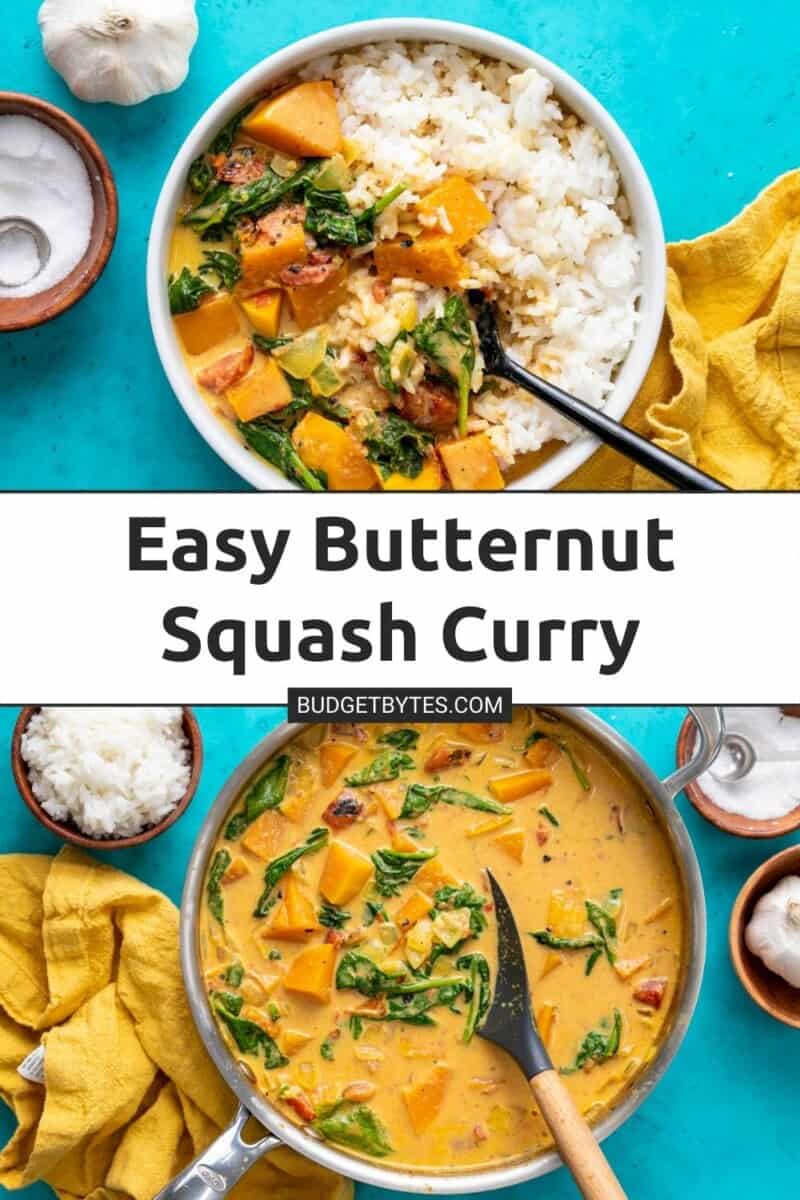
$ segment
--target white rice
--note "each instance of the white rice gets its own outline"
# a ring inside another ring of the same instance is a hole
[[[181,707],[145,708],[43,708],[31,718],[21,739],[21,749],[34,795],[51,818],[62,822],[71,821],[86,835],[95,838],[120,838],[133,836],[168,816],[187,790],[191,772],[189,745],[182,726],[183,713]]]
[[[503,336],[510,351],[520,362],[600,408],[613,390],[614,374],[629,350],[636,330],[640,250],[630,227],[618,171],[601,134],[562,109],[548,80],[533,68],[522,71],[447,44],[384,43],[316,60],[302,72],[304,78],[329,78],[335,83],[344,135],[359,145],[354,186],[347,196],[354,208],[367,205],[400,180],[409,188],[379,221],[379,237],[393,237],[403,220],[412,220],[413,204],[448,173],[468,177],[493,212],[493,222],[464,249],[472,285],[491,286],[503,317]],[[494,382],[474,403],[473,428],[489,427],[495,450],[504,465],[551,439],[570,441],[579,431],[525,393]],[[388,342],[401,328],[395,310],[411,290],[416,294],[422,316],[443,303],[443,292],[405,280],[393,280],[387,302],[377,304],[370,294],[373,280],[366,267],[351,272],[351,299],[332,326],[333,338],[369,352],[377,340]]]

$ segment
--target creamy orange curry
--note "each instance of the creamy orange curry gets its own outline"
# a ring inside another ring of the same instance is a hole
[[[521,1071],[501,1050],[477,1037],[496,975],[496,933],[484,867],[491,867],[509,898],[522,933],[539,1031],[581,1110],[593,1121],[617,1101],[655,1051],[667,1023],[679,978],[684,930],[680,880],[668,841],[640,790],[589,740],[545,711],[525,708],[508,725],[310,726],[270,761],[237,799],[211,857],[201,921],[201,952],[210,1003],[226,1040],[248,1076],[286,1115],[346,1149],[408,1167],[458,1170],[527,1157],[551,1143]]]

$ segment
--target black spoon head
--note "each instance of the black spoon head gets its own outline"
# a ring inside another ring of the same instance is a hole
[[[495,307],[480,289],[471,289],[466,293],[472,310],[478,335],[480,349],[484,360],[485,372],[491,375],[501,374],[506,359],[506,355],[499,337]]]
[[[477,1032],[479,1036],[500,1046],[516,1060],[529,1079],[553,1066],[541,1041],[532,1016],[529,984],[520,937],[513,915],[504,893],[491,872],[487,870],[493,897],[497,924],[498,966],[492,1002],[483,1024]]]

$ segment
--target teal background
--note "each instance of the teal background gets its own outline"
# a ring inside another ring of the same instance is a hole
[[[607,1152],[631,1200],[694,1200],[701,1197],[742,1200],[797,1191],[797,1082],[800,1065],[800,1034],[773,1021],[754,1006],[739,985],[727,958],[727,922],[736,893],[752,870],[791,839],[762,843],[733,838],[710,827],[682,797],[680,803],[700,859],[705,881],[709,915],[709,948],[705,979],[697,1011],[679,1055],[653,1095],[606,1144]],[[250,748],[285,716],[283,709],[248,708],[196,709],[205,742],[206,763],[196,799],[177,825],[145,847],[103,855],[106,860],[161,889],[178,902],[185,867],[198,827],[224,780]],[[603,708],[595,710],[633,743],[662,778],[673,770],[676,738],[685,711],[677,708]],[[19,798],[9,769],[5,773],[2,796],[5,818],[0,851],[55,852],[60,843],[32,817]],[[564,1170],[545,1178],[495,1194],[509,1200],[574,1200],[576,1192]],[[17,712],[0,709],[0,743],[7,746]],[[396,1194],[359,1186],[357,1200],[388,1200]],[[48,1188],[40,1184],[25,1190],[25,1200],[53,1200]],[[10,1115],[0,1108],[0,1143],[12,1130]]]
[[[171,159],[194,122],[223,88],[258,60],[299,37],[345,21],[392,15],[439,16],[481,25],[526,43],[572,72],[614,114],[638,150],[661,203],[668,239],[693,237],[727,221],[777,175],[797,165],[798,80],[800,76],[800,9],[795,0],[522,0],[465,0],[453,7],[428,1],[318,0],[311,5],[250,0],[199,0],[201,34],[192,58],[190,77],[180,90],[131,109],[80,104],[43,59],[36,21],[38,0],[8,0],[3,6],[0,87],[36,94],[67,109],[90,129],[106,152],[116,176],[121,202],[120,231],[112,260],[99,284],[78,307],[46,327],[0,338],[0,488],[245,489],[244,485],[205,445],[174,400],[154,350],[145,306],[144,269],[147,235],[156,198]]]

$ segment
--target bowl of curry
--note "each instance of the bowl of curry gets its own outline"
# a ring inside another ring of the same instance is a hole
[[[590,456],[596,443],[525,392],[485,371],[467,293],[477,287],[494,300],[503,342],[521,364],[621,420],[637,392],[654,352],[664,312],[665,248],[658,206],[636,153],[610,115],[575,79],[528,48],[480,29],[443,21],[389,19],[355,24],[318,34],[272,55],[230,86],[190,132],[165,181],[152,225],[148,262],[148,304],[157,347],[175,393],[201,434],[236,471],[258,487],[362,491],[499,490],[509,486],[552,487]]]
[[[243,1104],[284,1143],[353,1178],[397,1189],[451,1193],[509,1186],[552,1170],[560,1162],[523,1076],[498,1048],[475,1036],[489,1003],[497,967],[493,915],[484,867],[492,868],[510,900],[523,937],[538,1028],[555,1065],[600,1138],[619,1126],[651,1091],[678,1049],[696,1003],[705,953],[705,910],[698,864],[673,797],[713,756],[718,727],[714,710],[697,710],[701,743],[694,762],[662,783],[629,745],[585,710],[522,707],[508,725],[285,725],[265,739],[231,777],[211,811],[190,862],[182,911],[182,964],[195,1020],[218,1067]]]

